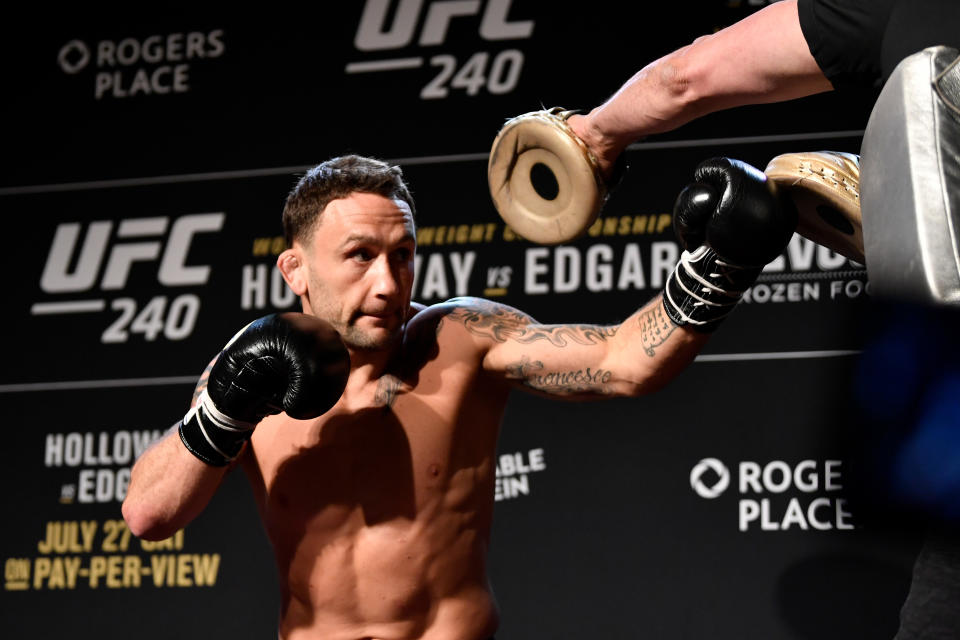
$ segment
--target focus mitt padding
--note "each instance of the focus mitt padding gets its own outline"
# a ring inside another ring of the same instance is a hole
[[[523,114],[507,121],[494,140],[488,162],[488,184],[495,207],[504,221],[522,237],[540,244],[557,244],[571,240],[585,232],[596,219],[607,198],[608,188],[602,176],[596,159],[565,121],[575,112],[555,108]]]
[[[865,264],[859,188],[860,174],[859,156],[849,153],[826,151],[781,154],[770,161],[764,172],[775,185],[778,191],[792,201],[798,212],[797,233],[857,262]]]

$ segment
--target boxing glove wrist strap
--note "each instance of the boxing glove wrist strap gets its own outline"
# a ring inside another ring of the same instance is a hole
[[[205,390],[199,396],[196,404],[184,417],[180,424],[179,431],[182,442],[191,453],[202,461],[212,466],[224,466],[236,459],[257,424],[232,418],[219,411]]]
[[[742,267],[728,263],[719,257],[715,251],[704,245],[692,252],[684,251],[676,268],[669,278],[664,290],[663,300],[666,313],[673,323],[679,326],[688,326],[702,332],[712,332],[737,304],[745,291],[761,272],[760,268]]]

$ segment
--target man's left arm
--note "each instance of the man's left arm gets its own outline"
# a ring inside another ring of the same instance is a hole
[[[674,324],[666,314],[661,296],[658,295],[620,325],[565,324],[549,325],[539,323],[523,312],[503,304],[479,299],[460,299],[446,320],[463,324],[474,340],[488,345],[482,362],[484,370],[520,388],[544,395],[577,399],[641,395],[661,387],[686,367],[707,340],[709,334]]]
[[[522,387],[550,395],[580,398],[615,395],[636,396],[661,388],[688,365],[759,274],[763,266],[778,256],[792,236],[797,222],[796,210],[782,199],[760,171],[741,162],[724,158],[714,158],[699,165],[693,182],[679,195],[674,211],[674,226],[684,251],[663,292],[619,325],[544,325],[506,305],[474,299],[450,314],[478,339],[484,339],[483,369]]]

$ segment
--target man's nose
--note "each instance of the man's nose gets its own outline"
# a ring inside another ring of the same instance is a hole
[[[385,256],[381,256],[376,262],[372,273],[374,294],[381,297],[388,297],[396,295],[400,290],[400,284],[399,275],[393,263]]]

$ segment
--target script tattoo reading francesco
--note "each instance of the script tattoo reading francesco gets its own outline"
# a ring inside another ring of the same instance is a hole
[[[526,356],[522,356],[520,361],[507,365],[507,375],[514,379],[522,380],[525,385],[535,389],[559,395],[588,392],[599,393],[608,393],[608,384],[612,377],[612,372],[607,370],[589,368],[555,372],[547,372],[542,361],[532,360]]]

